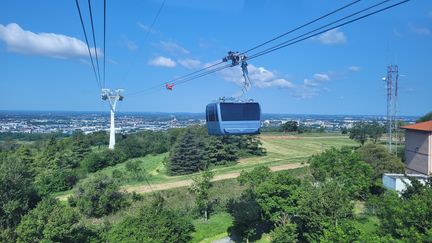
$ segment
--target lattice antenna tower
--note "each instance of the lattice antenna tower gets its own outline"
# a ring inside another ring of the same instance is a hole
[[[387,76],[382,79],[386,82],[387,102],[387,136],[388,134],[387,142],[388,148],[391,153],[393,150],[393,133],[396,132],[397,126],[397,113],[398,105],[397,107],[398,95],[398,82],[399,76],[398,69],[398,65],[389,65],[387,68]],[[397,143],[394,150],[397,152]]]

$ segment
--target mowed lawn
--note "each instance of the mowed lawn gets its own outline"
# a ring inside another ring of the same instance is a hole
[[[277,135],[271,134],[263,134],[259,136],[267,153],[265,156],[257,156],[240,159],[238,163],[232,166],[218,167],[212,168],[216,175],[221,175],[229,173],[241,172],[243,170],[250,170],[257,166],[261,165],[270,166],[268,167],[287,164],[307,162],[308,158],[312,155],[320,153],[325,150],[334,147],[339,148],[343,146],[356,146],[358,143],[348,138],[349,137],[336,134],[317,134],[314,136],[310,134],[298,136],[285,135],[282,133],[277,133]],[[168,176],[162,161],[158,166],[154,164],[154,161],[150,162],[146,162],[146,158],[143,159],[144,166],[151,175],[149,181],[153,183],[158,183],[169,182],[186,179],[190,179],[192,175],[180,176]],[[160,158],[164,159],[169,155],[167,154]]]
[[[264,165],[269,167],[296,163],[305,163],[311,155],[317,154],[331,147],[354,146],[359,144],[343,135],[337,134],[330,134],[326,133],[322,134],[310,134],[292,135],[281,133],[266,133],[260,135],[263,146],[268,153],[264,156],[257,156],[246,158],[241,158],[236,165],[230,166],[223,166],[212,168],[216,175],[222,175],[230,173],[237,173],[243,170],[250,170],[257,166]],[[131,159],[139,162],[141,168],[147,172],[147,179],[152,184],[158,184],[191,179],[195,175],[171,176],[167,175],[165,167],[165,161],[170,157],[168,153],[156,155],[150,155],[140,158]],[[148,184],[144,179],[138,180],[133,178],[131,173],[127,171],[125,166],[126,162],[105,168],[96,173],[105,174],[111,176],[115,170],[124,176],[118,180],[124,186],[132,185],[134,186]],[[93,177],[95,174],[90,174],[85,180]],[[63,192],[58,195],[68,194],[70,192]]]

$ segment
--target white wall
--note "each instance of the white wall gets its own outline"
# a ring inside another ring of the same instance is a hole
[[[431,173],[431,135],[432,133],[428,132],[412,130],[407,129],[405,133],[405,155],[407,171],[412,171],[428,175]]]

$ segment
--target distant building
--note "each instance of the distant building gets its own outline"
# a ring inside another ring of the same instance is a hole
[[[400,127],[405,129],[405,155],[406,173],[420,173],[426,175],[432,175],[432,121],[427,121],[410,125]]]
[[[410,185],[411,185],[411,181],[410,178],[416,179],[417,180],[424,185],[425,185],[426,182],[428,178],[428,176],[420,174],[408,174],[406,175],[402,174],[398,174],[384,173],[382,179],[384,187],[390,190],[393,190],[400,194],[401,193]]]

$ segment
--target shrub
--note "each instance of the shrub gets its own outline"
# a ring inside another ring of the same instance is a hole
[[[122,221],[114,226],[108,233],[107,241],[111,242],[188,242],[192,239],[191,234],[194,230],[193,226],[190,219],[180,214],[176,211],[167,208],[161,203],[156,202],[151,205],[147,205],[142,207],[137,215],[127,217]]]
[[[84,215],[91,217],[100,217],[115,212],[121,208],[126,205],[126,197],[124,193],[118,191],[119,187],[117,183],[111,178],[105,175],[99,175],[93,179],[85,182],[80,185],[76,191],[74,196],[70,199],[70,206],[76,206]]]

